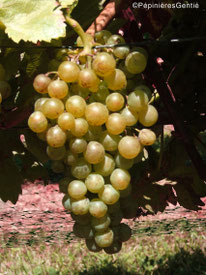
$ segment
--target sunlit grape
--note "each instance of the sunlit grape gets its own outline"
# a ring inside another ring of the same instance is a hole
[[[42,106],[42,111],[46,117],[50,119],[54,119],[58,118],[59,115],[63,113],[64,109],[64,105],[62,101],[59,99],[55,98],[51,98],[47,100],[46,100],[44,104]]]
[[[74,180],[70,182],[68,186],[68,193],[71,198],[76,199],[80,199],[87,193],[87,189],[86,186],[83,181],[78,180]]]
[[[90,104],[86,107],[85,114],[86,119],[90,125],[95,126],[99,126],[103,124],[107,121],[109,114],[107,107],[101,103],[95,102]]]
[[[105,184],[103,188],[99,191],[98,195],[101,200],[105,203],[111,205],[109,204],[113,204],[117,202],[120,196],[119,191],[114,188],[111,184]]]
[[[64,145],[66,141],[66,134],[60,127],[56,125],[56,126],[50,128],[47,132],[46,139],[47,137],[47,143],[52,147],[60,147]]]
[[[115,69],[113,72],[108,75],[104,77],[104,80],[107,84],[109,89],[116,91],[117,90],[121,90],[125,88],[127,84],[127,82],[125,74],[119,69]]]
[[[118,148],[120,155],[127,159],[132,159],[136,157],[140,152],[141,150],[141,146],[139,141],[136,137],[130,136],[124,136],[120,141],[118,145]]]
[[[78,83],[81,87],[89,89],[92,92],[97,92],[100,81],[100,80],[95,73],[94,70],[90,69],[82,69],[79,75]]]
[[[48,93],[50,97],[52,97],[60,99],[65,98],[63,97],[67,96],[69,89],[67,83],[62,80],[57,80],[59,79],[53,81],[52,80],[48,86]]]
[[[136,90],[132,92],[131,92],[128,97],[128,104],[129,108],[133,111],[138,112],[144,109],[147,105],[149,100],[147,94],[142,90]]]
[[[88,198],[84,197],[81,197],[83,198],[77,200],[75,199],[71,199],[71,211],[76,215],[84,215],[88,213],[89,209],[89,202],[90,202]]]
[[[104,184],[104,179],[102,175],[96,173],[93,173],[89,174],[85,180],[85,184],[88,190],[93,193],[97,193],[103,188]]]
[[[112,55],[109,55],[111,54],[104,52],[102,52],[97,54],[92,64],[92,67],[96,74],[101,77],[104,77],[108,75],[113,72],[116,66],[116,62]]]
[[[57,120],[59,127],[63,129],[64,130],[70,130],[74,129],[75,125],[75,120],[74,116],[71,113],[65,112],[59,115]]]
[[[47,88],[51,81],[51,79],[47,76],[43,74],[39,74],[34,78],[33,85],[34,89],[39,93],[44,94],[48,92]]]
[[[130,50],[131,49],[127,46],[118,46],[120,47],[115,47],[113,51],[114,55],[118,58],[121,59],[125,59],[128,54],[129,54]]]
[[[95,41],[101,44],[105,44],[106,43],[108,39],[112,34],[110,31],[106,30],[102,30],[100,31],[95,33],[94,38],[95,36]]]
[[[105,230],[107,231],[101,232],[96,232],[95,235],[95,241],[99,247],[107,247],[111,246],[112,243],[114,238],[114,234],[112,230],[110,229]]]
[[[78,66],[73,62],[69,61],[65,61],[61,63],[58,69],[58,73],[60,78],[64,81],[69,83],[72,82],[77,82],[79,76],[80,70]]]
[[[69,97],[66,102],[65,105],[67,112],[71,113],[75,118],[83,117],[85,112],[86,107],[86,103],[84,99],[80,96],[76,95]]]
[[[87,121],[83,118],[76,118],[75,121],[75,125],[73,129],[72,128],[71,132],[75,137],[82,137],[87,133],[88,129],[89,126]]]
[[[117,113],[114,113],[110,114],[106,123],[106,126],[107,130],[110,134],[117,135],[121,133],[125,130],[126,126],[126,122],[124,118],[121,114]]]
[[[139,133],[139,137],[138,135],[139,140],[142,145],[146,146],[154,144],[154,143],[156,140],[156,135],[152,130],[146,129],[142,129]]]
[[[105,152],[104,148],[102,144],[96,141],[90,141],[88,144],[86,149],[84,153],[84,156],[87,161],[92,164],[96,164],[99,163],[104,160]]]
[[[118,190],[122,190],[126,189],[130,182],[131,178],[131,177],[128,171],[124,169],[118,168],[111,173],[110,180],[113,187]]]
[[[111,35],[107,41],[108,42],[105,44],[110,45],[116,44],[114,45],[125,43],[125,42],[124,38],[120,35],[116,34],[112,35]]]
[[[121,112],[121,114],[124,118],[126,122],[126,126],[132,126],[136,124],[138,120],[138,113],[134,111],[132,111],[129,107],[125,107]]]
[[[50,98],[43,97],[41,98],[40,98],[35,101],[34,108],[35,111],[41,111],[42,113],[42,108],[43,104]]]
[[[48,122],[46,118],[43,113],[39,111],[34,111],[36,112],[33,112],[30,116],[28,120],[28,125],[31,130],[36,133],[38,133],[42,132],[46,130],[48,125]]]
[[[108,207],[107,206],[103,201],[98,198],[97,198],[90,200],[89,210],[90,214],[95,217],[97,218],[101,218],[101,217],[105,216],[105,215],[107,212]]]
[[[142,110],[141,111],[139,114],[139,121],[143,126],[148,127],[152,126],[153,125],[157,122],[158,118],[158,112],[154,106],[152,105],[148,105],[147,107]]]
[[[144,54],[139,51],[133,51],[128,54],[125,60],[125,64],[127,69],[130,73],[137,74],[138,74],[144,71],[146,67],[147,63],[147,59]]]
[[[114,92],[116,93],[111,93],[111,94],[107,96],[106,101],[106,105],[108,109],[109,110],[113,112],[115,112],[121,110],[123,108],[125,101],[124,103],[124,98],[120,93]]]

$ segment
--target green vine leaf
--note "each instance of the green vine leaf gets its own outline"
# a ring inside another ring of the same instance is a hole
[[[77,6],[78,2],[78,0],[59,0],[60,4],[61,4],[62,8],[69,8],[70,12],[71,13],[73,9]]]
[[[17,43],[21,40],[28,41],[35,43],[38,41],[45,41],[49,42],[53,39],[56,39],[60,37],[65,37],[66,33],[66,25],[64,22],[64,17],[62,12],[59,8],[55,9],[57,5],[55,0],[51,0],[47,1],[43,0],[2,0],[0,6],[0,19],[6,27],[5,31],[11,39]]]

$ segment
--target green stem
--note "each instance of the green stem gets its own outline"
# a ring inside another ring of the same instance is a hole
[[[92,51],[91,52],[92,46],[88,38],[88,37],[78,22],[70,17],[68,14],[70,13],[68,12],[65,18],[66,18],[66,21],[79,36],[80,36],[83,43],[83,50],[80,55],[82,56],[91,55]]]

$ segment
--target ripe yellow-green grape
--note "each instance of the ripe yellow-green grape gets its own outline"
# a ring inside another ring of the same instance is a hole
[[[58,69],[58,73],[60,78],[64,81],[68,83],[75,82],[79,81],[78,80],[79,75],[80,71],[79,67],[73,62],[69,61],[65,61],[61,63]]]
[[[132,159],[136,157],[140,152],[141,150],[141,146],[139,141],[138,138],[131,136],[124,136],[120,141],[118,145],[118,148],[120,155],[127,159]]]
[[[46,136],[47,142],[51,147],[60,147],[64,145],[66,141],[66,135],[65,131],[64,131],[57,125],[52,127],[47,131],[47,132]]]
[[[106,106],[101,103],[95,102],[96,103],[92,103],[88,105],[87,106],[85,112],[85,117],[88,123],[93,126],[99,126],[103,124],[107,121],[109,114],[109,112]]]
[[[40,133],[45,131],[47,129],[48,123],[47,119],[46,118],[43,113],[39,111],[34,111],[36,112],[33,112],[30,116],[28,120],[28,125],[31,130],[36,133]]]

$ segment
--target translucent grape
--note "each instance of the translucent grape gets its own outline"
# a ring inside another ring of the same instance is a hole
[[[47,119],[46,118],[43,113],[39,111],[34,111],[36,112],[33,112],[30,116],[28,120],[28,125],[31,130],[36,133],[40,133],[45,131],[47,129],[48,123]]]
[[[85,160],[92,164],[96,164],[99,163],[104,160],[105,152],[104,148],[102,144],[96,141],[90,141],[88,144],[86,149],[84,153]]]
[[[100,31],[95,33],[94,38],[95,36],[95,41],[101,44],[105,44],[110,36],[113,34],[107,30],[102,30]]]
[[[111,222],[111,221],[110,217],[106,214],[106,215],[100,218],[92,217],[91,222],[91,224],[95,231],[102,231],[107,230]]]
[[[63,99],[68,94],[69,90],[68,86],[66,82],[62,80],[54,80],[53,82],[52,80],[48,86],[48,93],[50,97],[58,98],[59,99]]]
[[[90,174],[92,169],[91,164],[90,164],[83,158],[79,158],[75,164],[73,166],[72,164],[71,172],[74,177],[78,179],[84,179]]]
[[[129,53],[126,58],[125,61],[125,65],[128,71],[133,74],[137,74],[141,73],[145,70],[147,63],[147,59],[144,54],[139,51],[134,51],[130,53]]]
[[[83,117],[85,113],[86,106],[86,102],[85,101],[81,96],[76,95],[68,98],[65,104],[65,105],[67,112],[71,113],[75,118]]]
[[[104,52],[102,52],[97,54],[92,64],[92,67],[96,74],[101,77],[104,77],[108,75],[114,71],[116,66],[116,62],[112,55],[109,55],[111,54]]]
[[[107,96],[106,101],[106,105],[109,111],[115,112],[121,110],[123,108],[125,101],[124,103],[124,98],[120,93],[114,92],[116,93],[111,93],[111,94]]]
[[[76,215],[84,215],[88,213],[89,209],[89,202],[90,202],[88,198],[84,197],[82,197],[82,198],[78,200],[74,199],[71,199],[71,208],[72,212]]]
[[[118,149],[118,144],[121,138],[119,135],[113,135],[109,133],[107,132],[109,131],[104,131],[100,137],[99,141],[104,147],[106,151],[114,151]]]
[[[127,159],[123,157],[118,153],[117,153],[114,158],[115,162],[115,165],[119,168],[128,170],[133,166],[134,162],[134,160],[132,159]]]
[[[85,114],[86,119],[90,125],[95,126],[99,126],[103,124],[107,121],[109,114],[108,110],[104,104],[96,102],[90,104],[86,107]]]
[[[77,200],[82,198],[87,193],[87,189],[86,186],[83,181],[78,180],[74,180],[70,182],[68,186],[68,193],[71,198],[76,199],[77,199]]]
[[[60,78],[64,81],[69,83],[72,82],[77,82],[79,76],[80,70],[78,66],[73,62],[69,61],[65,61],[61,63],[58,69],[58,73]]]
[[[125,59],[126,57],[130,52],[130,48],[127,46],[118,46],[120,47],[115,47],[113,51],[114,55],[118,58],[121,59]]]
[[[46,139],[47,137],[47,143],[52,147],[60,147],[64,145],[66,141],[66,134],[60,127],[56,125],[56,126],[50,128],[47,132]]]
[[[137,112],[139,112],[147,106],[149,100],[147,95],[144,91],[140,90],[136,90],[132,92],[131,92],[128,97],[128,105],[131,110]]]
[[[126,122],[126,126],[132,126],[136,124],[138,120],[138,116],[139,117],[137,112],[131,110],[130,108],[126,107],[121,111],[121,114],[124,118]]]
[[[111,35],[107,41],[107,45],[120,44],[125,43],[125,42],[124,38],[120,35],[116,34],[112,35]]]
[[[98,194],[99,198],[105,203],[111,205],[109,204],[113,204],[116,203],[119,199],[120,195],[118,190],[117,190],[110,184],[105,184],[103,188],[102,188]]]
[[[98,252],[102,250],[102,248],[97,245],[94,239],[87,239],[85,240],[87,248],[92,252]]]
[[[51,81],[51,79],[47,76],[43,74],[40,74],[35,77],[33,82],[33,86],[36,92],[37,91],[39,93],[44,94],[48,92],[47,88]]]
[[[54,148],[56,147],[47,146],[47,153],[50,159],[55,160],[59,160],[63,159],[66,153],[66,151],[65,146]]]
[[[86,98],[87,98],[90,92],[87,88],[85,88],[81,87],[78,83],[72,83],[70,90],[71,93],[75,95],[77,95],[85,99]]]
[[[139,140],[142,145],[146,146],[154,144],[154,143],[156,140],[156,134],[152,131],[148,129],[142,129],[139,133],[139,137],[138,135]]]
[[[141,150],[141,146],[139,141],[136,137],[130,136],[124,136],[120,141],[118,145],[118,148],[120,155],[127,159],[132,159],[136,157],[140,152]]]
[[[134,77],[136,75],[131,73],[127,70],[127,69],[125,65],[125,62],[124,61],[120,62],[120,64],[118,66],[119,69],[124,72],[125,75],[128,80]]]
[[[147,94],[149,101],[152,97],[152,93],[150,89],[150,88],[143,84],[142,84],[135,86],[134,90],[141,90],[145,93]]]
[[[73,138],[75,139],[71,139],[69,143],[69,146],[72,153],[77,154],[83,153],[86,149],[87,147],[87,143],[85,139],[81,138]]]
[[[101,174],[94,173],[90,173],[92,174],[89,174],[85,180],[85,184],[88,190],[93,193],[97,193],[103,188],[104,184],[104,180],[103,176],[99,175]]]
[[[148,127],[152,126],[153,125],[157,122],[158,118],[158,112],[154,106],[152,105],[148,105],[147,107],[142,110],[139,114],[139,121],[143,126]]]
[[[108,207],[107,206],[104,202],[97,198],[96,199],[92,199],[90,202],[89,209],[90,214],[95,217],[97,218],[101,218],[101,217],[105,216],[105,215],[107,212]]]
[[[94,168],[95,172],[103,176],[105,176],[105,177],[110,175],[114,169],[115,168],[115,164],[114,160],[112,156],[106,153],[103,161],[99,163],[94,165]]]
[[[92,92],[97,92],[100,81],[100,80],[95,73],[94,70],[90,69],[82,69],[79,75],[78,83],[81,87],[89,89]]]
[[[123,190],[127,188],[130,182],[131,178],[131,177],[128,171],[124,169],[118,168],[112,172],[112,173],[110,177],[110,181],[113,187],[118,190]]]
[[[64,105],[62,101],[59,99],[55,98],[51,98],[47,100],[46,100],[44,104],[42,106],[42,111],[46,117],[50,119],[54,119],[58,118],[59,115],[63,113],[64,109]]]
[[[57,121],[60,128],[62,128],[64,130],[70,130],[74,129],[75,125],[75,119],[73,115],[67,112],[63,112],[65,113],[60,114]]]
[[[74,129],[71,130],[71,133],[76,137],[82,137],[87,133],[88,129],[89,126],[87,121],[83,118],[78,118],[76,119],[75,120],[75,125]]]
[[[106,126],[107,130],[110,134],[117,135],[118,135],[124,131],[126,127],[126,122],[124,118],[121,114],[117,113],[114,113],[110,114],[106,123]]]
[[[42,108],[43,104],[50,98],[43,97],[41,98],[40,98],[35,101],[34,108],[35,111],[41,111],[42,113]]]
[[[113,231],[110,229],[105,230],[107,231],[101,232],[96,232],[95,235],[95,241],[99,247],[107,247],[111,246],[112,242],[113,244],[114,235]]]
[[[104,80],[107,84],[109,89],[116,91],[116,90],[120,90],[124,89],[127,85],[127,81],[124,72],[119,69],[115,69],[113,72],[108,75],[104,77]]]

